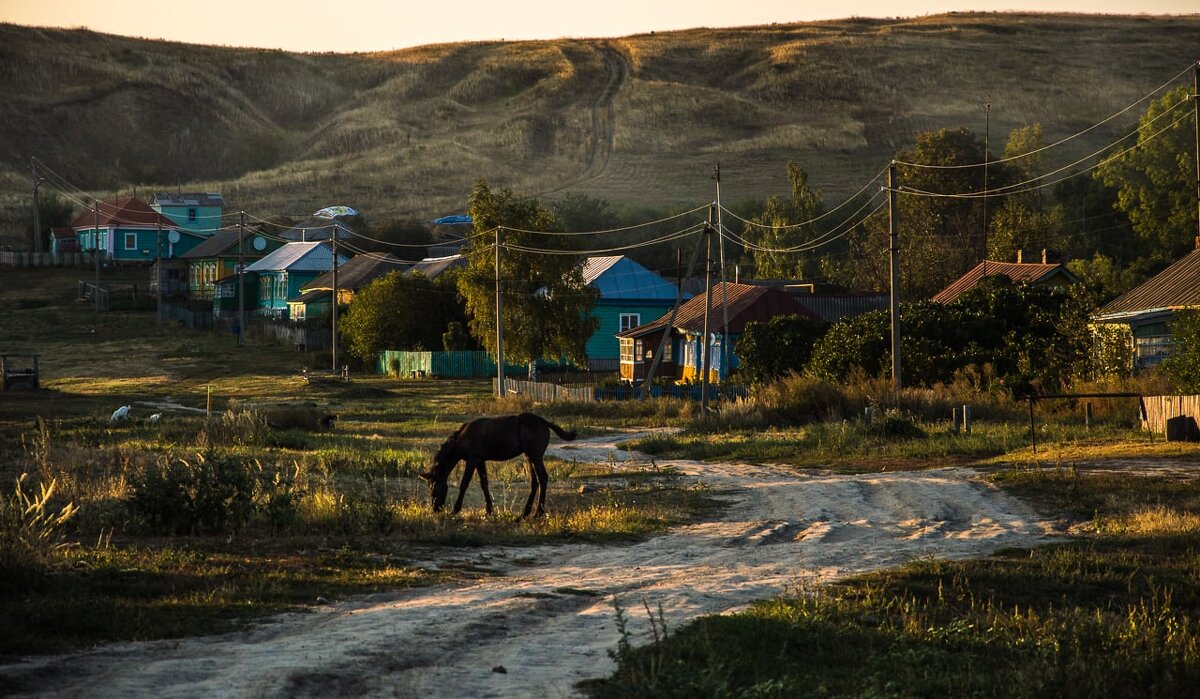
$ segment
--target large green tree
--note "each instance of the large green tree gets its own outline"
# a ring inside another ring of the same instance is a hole
[[[1117,208],[1128,216],[1140,247],[1149,256],[1163,262],[1174,260],[1193,247],[1197,229],[1195,146],[1194,120],[1187,87],[1179,87],[1153,102],[1140,119],[1137,146],[1110,157],[1096,170],[1095,177],[1117,190]]]
[[[463,305],[451,274],[432,281],[421,274],[404,274],[397,271],[375,280],[356,293],[339,325],[340,334],[347,339],[350,354],[367,363],[373,363],[381,350],[437,350],[443,346],[442,336],[449,324],[464,321]]]
[[[497,229],[500,241],[500,274],[502,282],[504,352],[506,361],[528,363],[543,357],[565,357],[583,365],[587,361],[586,344],[599,323],[589,313],[596,301],[596,290],[584,284],[582,276],[582,256],[569,253],[576,240],[570,236],[542,234],[561,229],[559,221],[553,212],[533,198],[517,194],[508,189],[494,191],[482,180],[478,180],[470,197],[470,211],[474,224],[474,233],[468,253],[468,266],[459,276],[459,289],[466,302],[470,331],[494,357],[496,353],[496,299],[495,276]]]
[[[822,195],[810,187],[806,170],[797,163],[789,162],[786,168],[791,191],[790,200],[780,200],[776,195],[769,198],[762,213],[752,219],[752,223],[746,226],[745,237],[764,249],[753,251],[756,279],[803,279],[811,275],[813,256],[798,252],[777,252],[799,246],[813,239],[817,230],[815,223],[808,223],[821,213],[823,205]]]

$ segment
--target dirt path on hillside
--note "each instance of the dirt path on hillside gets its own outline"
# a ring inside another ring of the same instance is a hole
[[[927,556],[954,558],[977,556],[1001,547],[1037,544],[1054,534],[1053,527],[1022,503],[987,485],[970,469],[847,475],[800,473],[768,466],[660,461],[691,478],[700,479],[731,503],[720,518],[681,528],[639,544],[619,546],[578,545],[457,551],[457,557],[502,574],[477,583],[418,589],[351,600],[304,613],[288,614],[239,633],[177,641],[107,645],[85,653],[41,659],[0,667],[0,686],[38,687],[37,696],[272,697],[321,696],[478,697],[567,697],[578,680],[609,674],[614,666],[606,653],[617,645],[614,600],[628,610],[635,639],[644,640],[649,629],[643,604],[664,612],[668,626],[678,626],[698,615],[725,612],[788,590]],[[614,438],[595,438],[551,447],[560,458],[605,461],[634,458],[616,449]]]

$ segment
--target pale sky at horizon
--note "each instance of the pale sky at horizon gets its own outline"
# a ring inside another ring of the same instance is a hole
[[[293,51],[381,51],[428,44],[464,41],[615,37],[638,33],[705,27],[732,27],[855,17],[911,17],[955,11],[1019,11],[1121,14],[1200,14],[1200,2],[1193,0],[859,0],[816,5],[787,0],[745,0],[739,3],[711,0],[607,0],[566,9],[571,3],[560,0],[436,0],[418,3],[378,0],[213,0],[187,4],[133,0],[0,0],[0,21],[29,26],[85,28],[106,33],[200,44],[283,49]]]

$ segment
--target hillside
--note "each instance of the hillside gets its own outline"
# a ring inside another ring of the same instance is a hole
[[[1013,127],[1040,121],[1050,141],[1090,125],[1150,91],[1200,57],[1200,15],[1170,18],[1063,15],[953,14],[907,20],[863,19],[717,30],[703,29],[611,39],[437,45],[383,53],[331,55],[189,45],[117,37],[85,31],[0,26],[0,234],[12,241],[28,206],[28,162],[32,155],[86,190],[182,188],[223,191],[232,206],[264,215],[301,215],[333,202],[353,205],[373,220],[460,212],[474,178],[548,196],[577,191],[622,205],[698,205],[713,198],[712,166],[720,161],[728,200],[786,190],[785,162],[802,161],[828,199],[851,192],[877,172],[918,130],[959,125],[983,132],[983,96],[990,95],[993,153]],[[1096,150],[1133,125],[1136,111],[1062,148],[1062,161]]]

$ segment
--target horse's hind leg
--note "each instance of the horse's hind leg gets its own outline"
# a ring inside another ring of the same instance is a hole
[[[532,509],[533,503],[538,491],[539,483],[533,462],[530,460],[528,465],[530,478],[530,491],[522,514],[522,518],[527,517],[530,513]]]
[[[479,482],[485,498],[486,513],[489,515],[493,513],[493,500],[489,490],[488,479],[486,468],[486,462],[481,462],[477,467]]]
[[[472,477],[476,469],[476,464],[469,460],[465,463],[463,476],[459,486],[459,492],[454,506],[452,510],[452,514],[458,514],[461,509],[466,492]]]
[[[541,491],[536,512],[534,517],[539,517],[545,515],[545,500],[548,488],[548,473],[541,458],[540,457],[535,460],[531,458],[531,470],[536,476]]]

